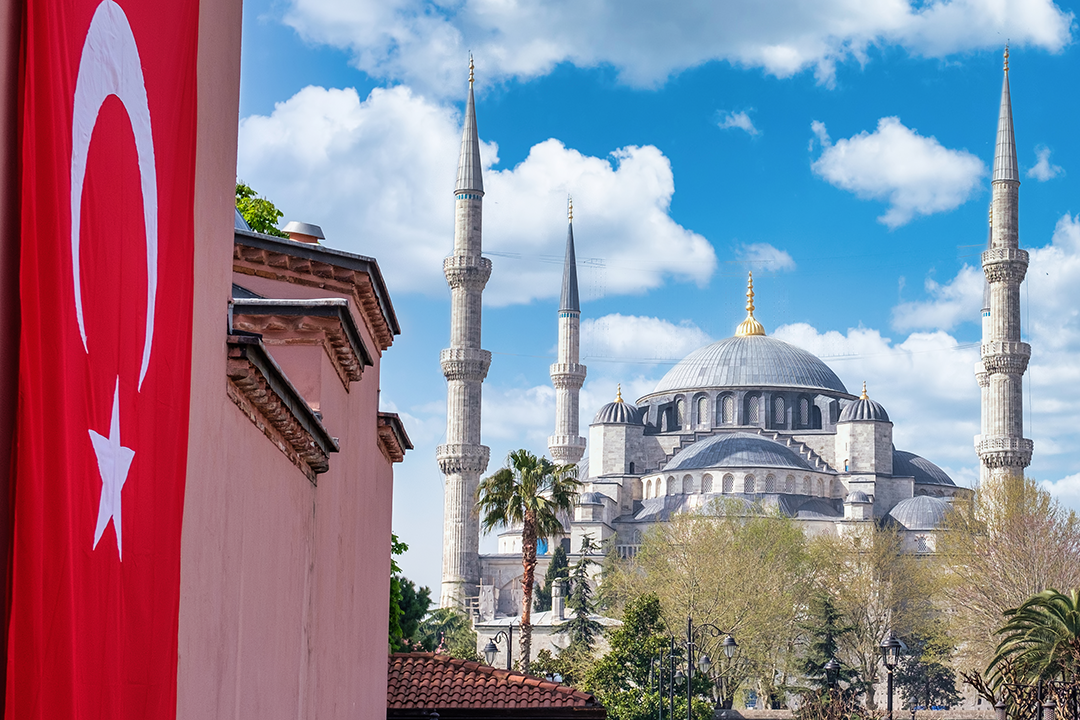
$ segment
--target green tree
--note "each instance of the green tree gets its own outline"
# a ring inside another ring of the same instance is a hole
[[[461,611],[455,608],[438,608],[430,613],[420,624],[418,633],[421,645],[425,650],[465,660],[480,661],[480,657],[476,650],[477,636],[468,617]]]
[[[894,674],[894,680],[898,694],[909,708],[921,706],[926,708],[937,707],[950,708],[962,700],[956,689],[956,673],[949,665],[953,651],[953,644],[950,638],[941,634],[928,637],[916,637],[908,643],[909,652],[903,656]]]
[[[809,604],[807,617],[801,626],[806,636],[806,651],[799,666],[800,673],[809,683],[812,688],[819,691],[829,688],[829,681],[825,667],[830,660],[839,660],[841,656],[840,643],[854,632],[854,626],[845,623],[843,616],[828,593],[818,592],[813,595]],[[845,665],[841,663],[835,679],[836,683],[850,684],[857,681],[857,673]]]
[[[477,506],[481,516],[481,526],[486,532],[502,526],[521,524],[522,530],[522,587],[523,591],[520,641],[522,668],[527,674],[531,657],[531,615],[537,544],[537,539],[546,539],[565,532],[558,514],[572,511],[579,487],[575,465],[556,465],[546,458],[536,456],[525,450],[517,450],[510,453],[507,466],[480,482],[477,492]]]
[[[1080,589],[1074,589],[1066,594],[1050,588],[1032,596],[1019,606],[1005,611],[1006,623],[996,632],[1001,638],[987,671],[992,681],[999,682],[1004,678],[1004,666],[1008,663],[1015,672],[1016,679],[1029,685],[1045,680],[1076,682],[1080,677]]]
[[[595,564],[591,557],[594,547],[591,536],[585,535],[582,541],[579,560],[575,564],[569,579],[570,592],[565,606],[572,612],[571,618],[559,629],[569,635],[570,643],[567,650],[573,649],[590,657],[595,640],[602,630],[602,626],[593,617],[596,611],[593,600],[593,591],[589,575],[590,566]]]
[[[567,555],[561,544],[557,544],[553,552],[545,575],[544,584],[536,588],[535,593],[534,609],[539,612],[552,611],[552,590],[556,583],[561,583],[565,590],[565,584],[569,574],[569,565]]]
[[[283,215],[271,201],[258,195],[253,189],[241,181],[236,184],[236,206],[243,218],[254,231],[261,233],[284,238],[289,237],[277,227],[277,223]]]
[[[392,533],[391,540],[391,567],[388,634],[390,652],[400,651],[403,634],[401,623],[403,612],[402,608],[401,569],[395,558],[408,550],[408,545],[400,540],[397,535]]]
[[[428,612],[432,602],[430,587],[418,587],[408,578],[400,577],[400,596],[399,605],[401,612],[399,621],[401,630],[401,639],[395,651],[408,651],[420,648],[419,628],[422,620]]]

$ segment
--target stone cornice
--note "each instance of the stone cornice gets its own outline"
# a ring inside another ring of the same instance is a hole
[[[445,444],[437,447],[436,452],[436,458],[441,471],[444,475],[457,474],[468,472],[481,473],[486,470],[489,459],[490,451],[487,446],[475,444]]]
[[[1033,448],[1033,443],[1030,439],[1007,436],[992,436],[985,435],[977,437],[976,450],[983,464],[990,468],[998,468],[1013,467],[1024,468],[1030,465]]]
[[[363,367],[373,365],[373,360],[349,311],[348,300],[341,298],[310,300],[280,300],[235,298],[232,307],[232,328],[262,335],[263,343],[269,346],[282,345],[319,345],[323,347],[344,386],[361,379]]]
[[[486,376],[491,360],[491,354],[488,350],[469,348],[448,348],[440,351],[440,362],[444,376],[449,381],[467,381],[482,382]]]
[[[371,258],[325,247],[278,238],[237,229],[234,233],[234,257],[233,268],[235,272],[328,290],[352,296],[380,352],[388,349],[401,330],[377,262]]]
[[[999,248],[986,249],[981,255],[982,265],[987,281],[991,283],[1004,282],[1012,282],[1019,283],[1024,279],[1029,262],[1029,256],[1026,250],[1018,248]]]
[[[414,448],[407,434],[398,414],[386,412],[378,412],[378,434],[380,447],[393,463],[403,461],[405,452]]]
[[[1012,374],[1021,375],[1025,372],[1030,358],[1031,350],[1030,345],[1024,342],[1004,341],[992,341],[982,343],[981,348],[982,366],[988,374]]]
[[[233,335],[227,341],[227,358],[228,394],[233,401],[256,426],[314,483],[316,475],[329,470],[328,454],[339,450],[338,441],[330,436],[318,417],[268,354],[259,339],[253,336]]]
[[[445,258],[443,263],[446,280],[451,289],[463,288],[468,289],[482,289],[486,284],[490,276],[492,268],[491,260],[480,255],[462,254],[455,254]]]

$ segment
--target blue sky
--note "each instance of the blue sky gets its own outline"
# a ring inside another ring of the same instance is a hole
[[[1021,173],[1021,244],[1033,254],[1022,297],[1024,332],[1034,351],[1025,386],[1025,426],[1036,447],[1030,472],[1070,507],[1080,508],[1080,217],[1079,60],[1074,10],[1045,0],[961,0],[798,3],[794,0],[652,3],[635,0],[523,3],[500,0],[246,0],[244,23],[238,175],[294,219],[321,224],[328,245],[378,258],[404,331],[383,358],[382,406],[400,412],[417,447],[396,467],[394,528],[411,547],[401,563],[408,577],[436,588],[440,576],[442,485],[433,450],[445,438],[445,388],[437,353],[448,344],[449,296],[440,268],[453,243],[453,191],[470,50],[475,54],[477,110],[485,173],[484,245],[495,266],[485,296],[483,346],[495,356],[484,389],[484,442],[492,449],[492,471],[514,447],[544,452],[555,418],[548,366],[553,361],[567,194],[573,194],[583,322],[582,360],[590,369],[582,395],[582,429],[621,381],[626,396],[641,397],[681,357],[703,344],[729,336],[742,318],[746,272],[754,271],[757,313],[768,332],[824,358],[852,391],[864,381],[894,419],[896,447],[926,456],[964,485],[978,477],[971,437],[979,430],[979,396],[971,368],[978,357],[982,279],[978,255],[986,244],[989,185],[1006,39],[1011,42],[1011,84]]]

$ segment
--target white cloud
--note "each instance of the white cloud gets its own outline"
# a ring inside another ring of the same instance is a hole
[[[830,144],[824,124],[815,121],[811,126],[823,146],[822,156],[812,163],[813,171],[835,186],[852,192],[861,198],[888,201],[889,209],[878,220],[892,228],[906,224],[917,215],[927,215],[956,208],[975,193],[986,170],[981,160],[964,150],[951,150],[944,147],[933,137],[924,137],[903,125],[898,117],[880,118],[874,133],[863,132],[853,137]]]
[[[1052,164],[1049,160],[1051,152],[1050,148],[1044,145],[1036,146],[1037,163],[1029,169],[1026,175],[1041,182],[1045,182],[1058,176],[1064,174],[1064,170],[1060,166]]]
[[[761,133],[754,125],[747,112],[743,111],[736,112],[730,111],[723,111],[718,122],[718,126],[722,129],[740,129],[752,136],[756,136]]]
[[[1080,473],[1076,473],[1062,478],[1056,481],[1044,481],[1040,482],[1040,486],[1047,491],[1051,493],[1057,500],[1066,505],[1075,507],[1080,505]]]
[[[791,271],[796,268],[796,263],[788,252],[777,248],[767,243],[756,243],[741,246],[734,252],[741,262],[748,264],[752,270],[772,272]]]
[[[983,301],[985,277],[980,269],[965,265],[954,279],[942,285],[928,278],[925,284],[927,293],[931,296],[929,300],[902,303],[894,307],[892,313],[892,328],[903,331],[918,329],[937,329],[950,330],[962,322],[979,319]]]
[[[656,317],[628,316],[615,313],[595,319],[586,319],[581,323],[582,355],[585,360],[590,357],[632,363],[648,363],[656,361],[681,359],[690,352],[709,343],[711,339],[705,332],[687,320],[677,324]]]
[[[376,89],[362,102],[354,90],[306,87],[266,116],[245,117],[240,124],[238,175],[285,211],[285,220],[297,219],[322,225],[328,245],[376,257],[394,291],[446,292],[440,261],[453,249],[453,185],[460,144],[460,116],[456,111],[399,87]],[[605,158],[589,157],[550,139],[533,147],[526,159],[513,169],[485,171],[484,246],[493,256],[494,271],[485,294],[485,302],[502,305],[558,296],[565,239],[565,200],[569,191],[575,198],[575,231],[584,297],[646,292],[671,278],[704,284],[715,269],[716,255],[706,239],[674,222],[668,212],[675,185],[669,160],[654,146],[625,147]],[[487,166],[498,163],[498,146],[487,142],[480,153]]]
[[[1011,37],[1013,44],[1058,52],[1070,42],[1073,17],[1050,0],[879,0],[857,4],[846,0],[823,0],[819,2],[734,0],[724,3],[657,3],[644,0],[554,0],[542,3],[521,3],[502,0],[353,0],[290,0],[284,20],[308,40],[350,51],[355,66],[377,78],[407,82],[429,94],[461,94],[465,77],[464,60],[469,49],[475,53],[479,76],[485,81],[542,76],[562,61],[585,67],[614,65],[623,81],[638,86],[653,86],[684,69],[717,59],[785,78],[810,68],[821,83],[832,83],[838,63],[867,61],[871,46],[898,46],[915,55],[938,58],[982,49],[999,48],[1004,37]]]

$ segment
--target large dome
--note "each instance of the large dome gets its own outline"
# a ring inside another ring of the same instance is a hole
[[[737,335],[696,350],[683,359],[664,376],[655,388],[654,393],[714,387],[779,387],[833,391],[848,394],[845,386],[831,369],[811,353],[772,337],[761,335],[741,336]]]

